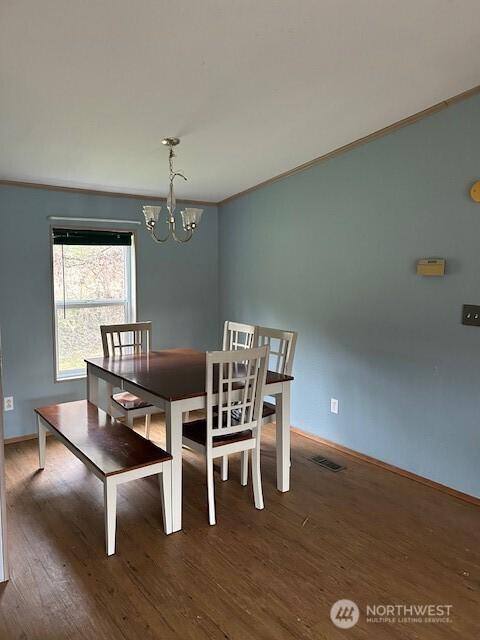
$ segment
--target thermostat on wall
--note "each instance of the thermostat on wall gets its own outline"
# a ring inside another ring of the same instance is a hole
[[[428,276],[443,276],[445,273],[445,259],[440,259],[427,258],[417,261],[417,275]]]
[[[480,203],[480,181],[476,181],[471,187],[470,192],[471,197],[474,202]]]

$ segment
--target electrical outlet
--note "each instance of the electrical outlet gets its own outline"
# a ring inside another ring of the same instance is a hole
[[[338,414],[339,408],[339,404],[337,399],[333,398],[331,398],[331,402],[330,409],[331,413],[336,414]]]
[[[12,411],[14,408],[14,402],[13,397],[9,396],[11,397],[5,397],[4,400],[4,410],[7,411]]]

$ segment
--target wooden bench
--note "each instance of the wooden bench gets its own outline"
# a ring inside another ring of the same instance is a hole
[[[45,466],[46,440],[47,429],[59,440],[104,483],[105,519],[106,550],[108,555],[112,555],[115,551],[116,509],[116,489],[118,484],[159,473],[160,489],[165,534],[172,533],[171,492],[171,455],[155,445],[86,400],[80,400],[35,409],[38,425],[39,447],[39,465],[42,470]]]

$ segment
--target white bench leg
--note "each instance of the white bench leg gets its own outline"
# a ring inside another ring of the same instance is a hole
[[[105,525],[106,547],[107,556],[115,553],[116,516],[117,487],[114,479],[107,477],[104,482],[104,495]]]
[[[228,480],[228,456],[222,456],[221,461],[221,477],[222,481],[224,481]]]
[[[47,430],[41,423],[40,417],[37,417],[38,433],[39,458],[39,468],[43,470],[45,466],[46,446],[46,440]]]
[[[170,461],[163,464],[162,471],[159,475],[159,479],[163,518],[164,530],[167,535],[172,533],[172,466]]]
[[[246,486],[248,482],[248,477],[249,455],[249,450],[241,451],[241,485]]]

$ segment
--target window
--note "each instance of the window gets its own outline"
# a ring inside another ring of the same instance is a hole
[[[81,377],[86,375],[85,357],[98,357],[103,355],[99,326],[103,324],[113,324],[135,321],[134,251],[133,234],[128,232],[112,232],[96,230],[53,229],[53,279],[54,301],[55,357],[56,381]]]

